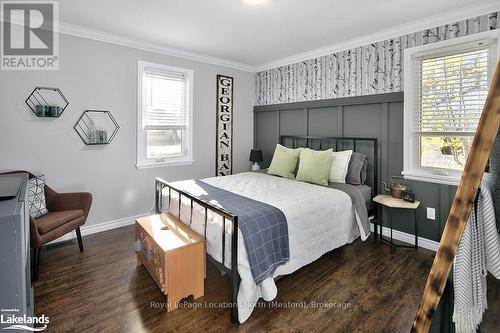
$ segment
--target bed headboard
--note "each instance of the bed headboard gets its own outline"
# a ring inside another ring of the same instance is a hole
[[[308,148],[320,150],[324,150],[332,148],[335,151],[348,150],[348,149],[365,154],[368,158],[368,166],[366,183],[373,188],[374,195],[378,194],[378,176],[379,172],[378,163],[378,138],[346,137],[313,136],[280,135],[280,144],[286,147],[293,148]]]
[[[313,148],[319,149],[319,140],[324,148],[332,148],[337,150],[353,149],[356,144],[356,150],[368,156],[368,167],[367,184],[379,192],[383,192],[381,180],[387,180],[393,175],[399,175],[403,169],[404,142],[403,129],[403,108],[404,92],[398,92],[381,94],[320,100],[313,100],[289,103],[254,106],[254,138],[253,147],[262,149],[263,157],[262,167],[268,167],[272,159],[276,144],[282,142],[291,147],[295,136],[296,145],[305,146],[309,145]],[[437,201],[440,197],[439,193],[432,184],[418,185],[424,189],[419,189]],[[374,139],[377,139],[377,149],[378,159],[375,159]],[[323,140],[311,139],[311,137],[321,137]]]

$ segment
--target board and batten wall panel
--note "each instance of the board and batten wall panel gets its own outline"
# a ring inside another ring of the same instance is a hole
[[[342,108],[337,106],[332,107],[316,108],[312,109],[308,109],[308,134],[314,136],[342,136]]]
[[[279,112],[277,111],[275,112],[268,112],[260,114],[258,117],[254,117],[254,146],[262,149],[264,161],[262,164],[263,167],[268,167],[273,155],[275,147],[276,142],[279,142],[279,125],[280,121],[279,116]]]
[[[280,120],[280,135],[307,135],[307,120],[306,111],[302,109],[298,109],[296,110],[286,110],[280,111],[279,122]]]
[[[346,105],[342,107],[342,136],[347,137],[368,137],[377,138],[379,142],[379,186],[380,190],[382,187],[381,181],[385,181],[388,167],[387,158],[387,151],[380,148],[385,147],[387,140],[387,127],[383,120],[387,117],[387,103],[381,103],[350,105]],[[363,151],[368,157],[369,168],[367,174],[367,179],[372,179],[373,175],[373,166],[374,156],[368,144],[367,149]],[[402,102],[392,102],[398,104],[402,109]],[[349,149],[352,147],[339,147],[343,149]]]
[[[254,107],[254,119],[255,129],[254,146],[263,149],[264,157],[263,167],[268,167],[271,160],[275,145],[279,142],[279,135],[309,135],[313,136],[374,137],[379,140],[379,181],[386,181],[393,175],[400,175],[403,168],[403,92],[377,95],[283,104],[278,105],[258,106]],[[457,187],[409,180],[409,184],[416,193],[417,199],[421,201],[421,205],[417,211],[417,220],[420,236],[435,241],[439,240]],[[394,228],[414,235],[413,217],[409,212],[395,210],[393,216]],[[432,207],[436,209],[436,221],[427,220],[425,207]],[[371,147],[358,144],[358,150],[368,155],[372,153]],[[390,218],[384,208],[382,218],[386,226]],[[368,179],[372,178],[373,165],[370,165]],[[344,147],[338,149],[352,149],[347,142]],[[379,192],[383,193],[383,184],[379,183]],[[370,164],[373,160],[373,156],[369,156]]]

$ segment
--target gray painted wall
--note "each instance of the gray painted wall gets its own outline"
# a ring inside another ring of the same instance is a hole
[[[215,114],[216,74],[226,74],[234,77],[234,168],[236,173],[249,169],[248,154],[252,144],[252,109],[254,101],[254,74],[217,66],[86,39],[60,35],[60,69],[56,71],[0,71],[0,170],[13,169],[23,169],[45,174],[49,185],[57,191],[90,191],[95,197],[87,224],[95,224],[129,217],[149,212],[153,204],[153,183],[155,175],[170,180],[213,176],[215,172]],[[189,165],[136,170],[137,64],[138,60],[153,62],[192,69],[194,74],[194,163]],[[111,110],[121,128],[112,144],[107,146],[84,146],[72,127],[85,108]],[[23,102],[35,86],[50,86],[59,87],[70,101],[69,107],[59,119],[49,119],[37,118]]]
[[[380,181],[386,180],[392,175],[400,175],[403,168],[403,92],[377,95],[292,103],[263,106],[255,106],[254,111],[255,128],[254,133],[254,146],[263,149],[264,161],[263,166],[268,167],[280,135],[356,136],[361,137],[375,137],[379,139],[379,153]],[[417,218],[419,230],[419,236],[436,241],[439,241],[456,190],[455,186],[442,185],[438,184],[414,181],[409,182],[421,204],[417,211]],[[406,212],[394,211],[393,220],[395,229],[413,234],[413,218]],[[426,207],[432,207],[436,209],[436,221],[426,220]],[[385,211],[381,219],[388,221]],[[380,193],[384,191],[379,183]]]

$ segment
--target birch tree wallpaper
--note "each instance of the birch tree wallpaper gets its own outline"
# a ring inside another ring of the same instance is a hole
[[[403,50],[407,48],[422,45],[489,30],[497,29],[498,25],[497,21],[499,12],[489,14],[422,31],[332,54],[256,73],[256,105],[263,105],[294,102],[376,94],[402,91],[403,76]]]

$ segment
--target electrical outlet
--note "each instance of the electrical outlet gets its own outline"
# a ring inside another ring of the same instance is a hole
[[[426,210],[427,219],[434,220],[435,220],[435,208],[427,207]]]

